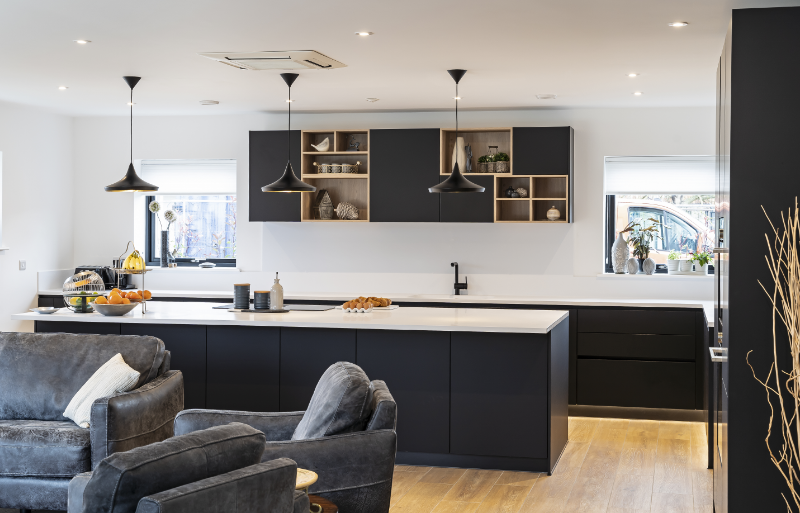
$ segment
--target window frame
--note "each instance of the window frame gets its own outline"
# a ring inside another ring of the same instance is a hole
[[[161,256],[156,256],[154,252],[156,241],[155,237],[161,232],[157,228],[156,214],[152,213],[147,206],[156,199],[154,195],[149,195],[145,197],[145,214],[146,218],[145,225],[145,258],[147,266],[161,267]],[[235,268],[237,259],[213,259],[209,258],[202,261],[216,264],[216,267]],[[193,258],[184,257],[174,259],[179,267],[197,267],[199,262],[193,262]]]

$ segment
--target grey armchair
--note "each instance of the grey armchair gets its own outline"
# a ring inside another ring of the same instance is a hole
[[[331,374],[335,366],[346,366],[350,376],[362,370],[355,365],[340,363],[326,371],[317,386],[307,412],[265,413],[212,410],[186,410],[178,414],[175,425],[176,435],[234,422],[245,423],[265,433],[266,446],[262,461],[267,461],[277,458],[291,458],[300,467],[316,472],[320,478],[308,491],[336,503],[341,513],[385,513],[389,511],[397,439],[396,430],[397,406],[384,381],[372,381],[366,394],[363,388],[350,389],[351,402],[347,400],[348,392],[341,394],[343,383]],[[314,428],[314,410],[320,407],[333,409],[333,420],[321,436],[297,440],[297,432]],[[347,409],[351,409],[353,423],[338,434],[329,434],[332,425],[347,415]],[[361,396],[366,404],[363,412],[359,410]],[[364,374],[361,382],[370,383]]]
[[[93,472],[78,475],[69,483],[69,513],[309,513],[309,496],[295,490],[297,466],[291,459],[281,459],[260,463],[264,449],[265,435],[252,427],[237,423],[199,431],[110,456],[102,461]]]
[[[92,470],[108,455],[170,438],[173,434],[174,417],[183,407],[183,378],[181,372],[169,370],[170,357],[162,341],[156,338],[135,336],[20,333],[1,333],[0,338],[0,508],[67,510],[68,484],[75,475]],[[128,365],[142,374],[133,391],[101,399],[92,404],[89,429],[83,429],[62,415],[70,400],[96,370],[117,353],[121,354]]]

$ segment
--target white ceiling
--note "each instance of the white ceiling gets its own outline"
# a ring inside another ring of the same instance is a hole
[[[277,72],[240,71],[198,56],[198,52],[304,49],[314,49],[346,64],[346,68],[328,71],[303,71],[293,88],[293,111],[421,110],[453,108],[454,85],[446,69],[468,68],[460,88],[463,109],[558,107],[714,106],[716,64],[733,8],[800,5],[799,0],[386,0],[382,1],[244,0],[7,0],[0,3],[0,100],[36,105],[71,115],[127,115],[128,90],[122,75],[143,76],[135,91],[136,114],[215,114],[285,110],[286,89]],[[536,100],[536,93],[557,93],[555,101]],[[689,21],[689,27],[676,29],[666,26],[672,21]],[[199,106],[199,100],[219,100],[220,106]],[[376,33],[367,39],[354,35],[358,29]],[[76,45],[74,39],[92,39],[90,45]],[[378,103],[367,103],[366,97],[381,98]],[[634,79],[627,78],[629,71],[642,74]],[[640,98],[632,95],[636,89],[645,92]]]

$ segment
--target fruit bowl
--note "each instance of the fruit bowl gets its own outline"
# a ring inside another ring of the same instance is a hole
[[[127,304],[99,304],[95,303],[92,305],[95,311],[105,316],[121,316],[126,314],[131,311],[139,305],[139,302],[132,302]]]

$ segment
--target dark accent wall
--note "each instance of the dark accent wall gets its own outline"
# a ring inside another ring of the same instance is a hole
[[[737,213],[732,224],[726,220],[726,239],[730,242],[728,326],[729,353],[728,512],[787,511],[781,493],[789,494],[784,480],[770,461],[764,441],[770,412],[764,390],[755,380],[746,362],[747,353],[753,350],[750,359],[759,377],[766,377],[772,358],[772,319],[770,302],[757,281],[770,286],[770,279],[764,257],[767,247],[764,236],[770,229],[761,205],[774,222],[779,222],[781,213],[794,206],[796,197],[800,194],[800,168],[797,151],[800,134],[800,97],[797,93],[800,73],[800,8],[734,10],[732,23],[730,193],[730,204]],[[788,365],[788,345],[779,321],[780,359]],[[777,450],[781,430],[775,425],[773,450]]]

